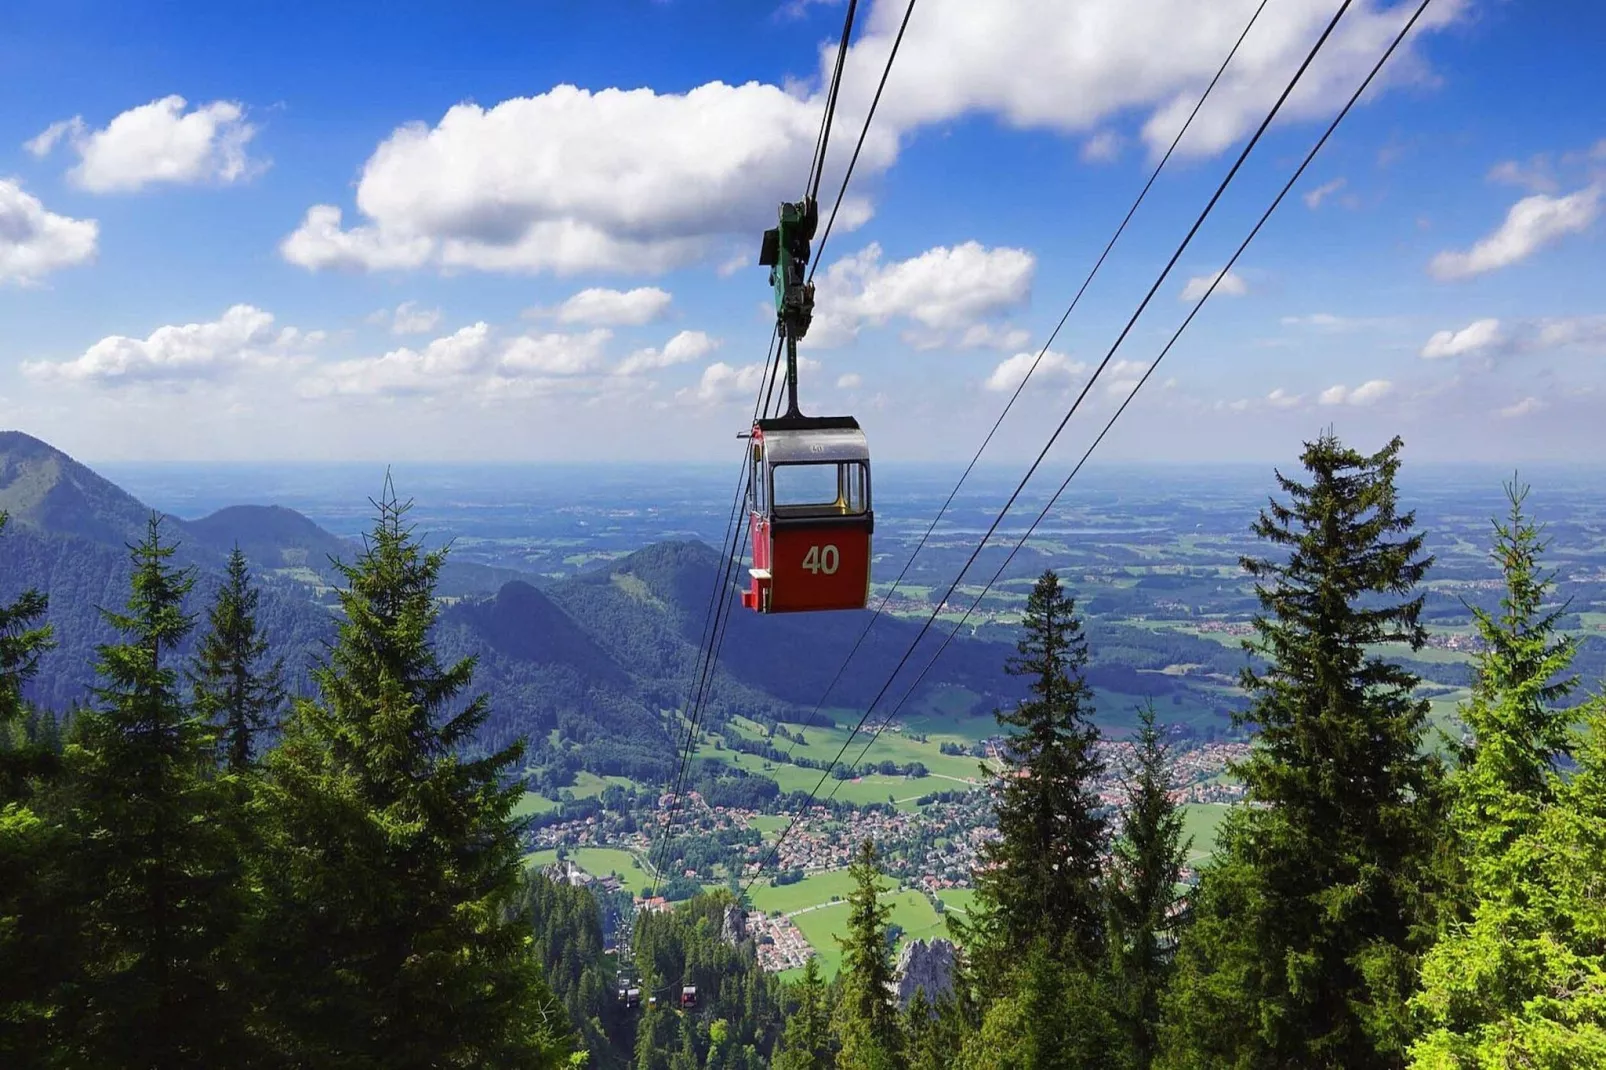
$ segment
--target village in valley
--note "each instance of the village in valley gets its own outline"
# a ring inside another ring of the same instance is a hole
[[[745,890],[743,932],[755,941],[760,966],[775,973],[800,969],[811,956],[835,957],[810,915],[846,906],[846,870],[856,845],[869,838],[882,859],[888,897],[904,896],[914,908],[924,902],[922,936],[946,936],[941,917],[951,910],[963,914],[971,898],[971,872],[981,863],[983,847],[996,838],[990,795],[979,776],[963,783],[938,781],[931,791],[898,804],[814,805],[804,814],[712,805],[696,790],[659,796],[649,812],[622,812],[602,807],[582,818],[543,824],[527,833],[528,858],[554,880],[618,897],[628,893],[633,911],[668,911],[675,902],[663,893],[674,884],[681,890],[725,887]],[[1242,786],[1227,775],[1228,765],[1247,756],[1248,745],[1239,741],[1173,745],[1174,800],[1204,817],[1193,834],[1213,836],[1215,820],[1242,796]],[[1123,776],[1134,746],[1126,740],[1105,740],[1095,746],[1106,769],[1092,787],[1112,818],[1124,799]],[[703,845],[724,844],[722,852],[698,851],[698,864],[654,874],[653,861],[666,822]],[[996,766],[1000,739],[987,739],[977,748]],[[1208,854],[1209,844],[1195,842],[1192,859]],[[934,778],[908,777],[910,784],[932,785]],[[618,931],[628,933],[632,919],[620,917]]]

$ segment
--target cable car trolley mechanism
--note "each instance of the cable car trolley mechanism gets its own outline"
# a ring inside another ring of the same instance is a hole
[[[800,202],[781,205],[779,226],[765,233],[760,263],[770,267],[777,311],[777,329],[785,344],[788,410],[784,416],[758,419],[744,437],[749,439],[749,519],[753,558],[749,586],[742,594],[743,606],[764,613],[860,609],[868,602],[873,521],[869,448],[863,431],[852,416],[808,417],[799,412],[797,397],[797,342],[806,332],[812,316],[814,286],[804,278],[818,213],[812,197]]]

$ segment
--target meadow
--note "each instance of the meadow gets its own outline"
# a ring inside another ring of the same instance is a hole
[[[841,965],[841,950],[836,938],[846,927],[850,907],[845,901],[822,906],[796,914],[792,920],[816,951],[822,974],[828,978],[835,975]],[[914,940],[946,936],[946,926],[924,895],[915,891],[906,890],[882,893],[881,900],[892,907],[889,922],[903,929],[898,941],[898,947]],[[797,971],[788,971],[783,978]]]

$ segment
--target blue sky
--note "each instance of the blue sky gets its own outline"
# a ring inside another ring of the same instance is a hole
[[[0,17],[0,418],[88,460],[237,459],[487,460],[718,459],[734,450],[773,321],[757,243],[778,202],[800,194],[844,6],[825,0],[598,0],[592,3],[125,4],[22,0]],[[1418,31],[1347,120],[1100,449],[1113,459],[1283,460],[1327,423],[1363,447],[1402,433],[1410,457],[1500,462],[1597,456],[1606,436],[1603,204],[1606,200],[1606,69],[1598,61],[1606,9],[1586,1],[1434,0]],[[995,0],[920,0],[824,262],[801,390],[806,412],[859,414],[878,457],[940,460],[969,457],[1152,167],[1247,20],[1257,0]],[[1039,448],[1332,12],[1337,0],[1269,0],[1240,55],[1000,433],[989,459],[1025,458]],[[1071,423],[1056,457],[1077,456],[1187,312],[1188,284],[1217,270],[1404,18],[1404,5],[1359,0]],[[906,0],[861,2],[824,189],[834,192]]]

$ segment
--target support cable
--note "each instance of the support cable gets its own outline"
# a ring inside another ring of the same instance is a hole
[[[947,511],[1048,351],[1140,206],[1264,9],[1268,0],[1262,0],[1259,5],[1139,193],[1073,297],[1069,305],[1035,359],[923,534],[898,575],[883,597],[804,723],[810,725],[891,599],[903,582],[914,562]],[[794,740],[785,754],[789,760],[796,744]]]
[[[816,197],[823,170],[848,44],[858,0],[849,0],[831,83],[828,89],[826,105],[808,185],[810,200]],[[702,707],[700,702],[691,707],[686,742],[671,792],[667,818],[664,824],[663,850],[667,850],[670,828],[689,764],[691,754],[695,748],[695,737]],[[911,1],[887,63],[870,112],[867,116],[854,154],[837,195],[837,201],[830,216],[833,222],[873,117],[875,105],[879,99],[915,1]],[[776,383],[785,340],[780,338],[782,349],[777,348],[767,390],[761,381],[759,393],[761,400],[755,410],[755,421],[759,412],[768,412],[769,400]],[[702,668],[701,675],[706,676],[709,664],[717,660],[718,648],[709,633],[708,623],[714,616],[705,615],[704,638],[700,645],[699,664]],[[724,571],[716,592],[711,593],[710,606],[712,611],[715,594],[722,594],[729,583],[729,566]],[[739,485],[744,485],[747,478],[747,456],[744,450],[743,465],[743,479]],[[730,527],[728,523],[725,546],[730,546]],[[735,501],[740,502],[743,492],[739,488]],[[656,892],[658,867],[655,867],[654,886]],[[722,637],[720,626],[715,624],[715,632]],[[693,676],[699,676],[699,669],[694,666]],[[733,503],[732,523],[737,510]],[[742,532],[744,548],[747,531]],[[772,337],[772,344],[778,336],[778,324],[777,335]]]
[[[1217,287],[1289,192],[1424,12],[1431,0],[1422,0],[1421,4],[1324,132],[1233,254],[1141,377],[1022,536],[921,672],[860,753],[857,764],[896,715],[1013,560],[1048,514],[1122,414],[1190,324]]]
[[[811,169],[811,177],[806,185],[808,199],[812,201],[817,198],[819,184],[823,175],[829,137],[839,93],[840,84],[858,0],[849,0],[846,12],[832,78],[828,90],[820,135],[817,139],[816,153]]]
[[[942,608],[987,544],[1076,411],[1143,313],[1270,125],[1353,1],[1344,0],[1277,99],[1177,248],[1055,430],[975,548],[879,691],[809,795],[810,805],[840,760],[937,618]],[[807,810],[807,803],[804,810],[791,821],[743,888],[744,892],[763,870]]]
[[[700,639],[698,656],[693,665],[688,690],[689,700],[699,685],[703,667],[713,649],[710,627],[714,624],[718,597],[728,582],[734,529],[741,502],[745,496],[748,473],[745,449],[737,486],[727,518],[727,527],[721,543],[721,552],[724,563],[721,576],[711,592]],[[667,847],[669,827],[694,746],[698,706],[692,701],[688,701],[688,730],[677,771],[671,782],[670,801],[661,851]],[[772,333],[770,346],[775,349],[775,359],[765,361],[770,367],[770,388],[774,386],[774,370],[778,365],[781,350],[776,346],[779,336],[777,327]],[[762,379],[754,407],[754,421],[768,405]],[[657,872],[662,868],[655,864],[653,889],[656,893]]]
[[[813,275],[821,260],[823,250],[843,200],[847,186],[864,145],[869,129],[913,10],[916,0],[909,0],[908,6],[893,43],[879,83],[850,161],[839,188],[822,237],[814,252],[814,260],[807,279],[812,282]],[[815,181],[816,191],[818,186],[818,176]],[[823,172],[823,154],[821,162]]]

